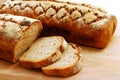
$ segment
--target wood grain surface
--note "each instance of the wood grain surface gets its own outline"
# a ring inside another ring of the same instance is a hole
[[[102,7],[106,9],[110,12],[117,16],[118,22],[117,28],[116,31],[107,47],[104,49],[99,49],[83,46],[81,46],[82,50],[83,64],[82,62],[83,67],[81,71],[75,75],[74,75],[70,77],[64,78],[54,77],[50,77],[43,74],[40,69],[31,70],[23,68],[20,64],[19,62],[15,64],[12,64],[6,61],[0,60],[0,80],[120,80],[120,21],[119,23],[120,17],[119,18],[120,11],[117,6],[119,5],[117,0],[113,1],[110,1],[111,5],[110,4],[109,5],[107,0],[102,3],[103,0],[97,0],[96,2],[91,0],[83,0],[85,1],[92,4],[92,3],[96,5],[97,4]],[[0,0],[0,2],[4,2],[4,0]],[[113,5],[114,3],[114,7]]]

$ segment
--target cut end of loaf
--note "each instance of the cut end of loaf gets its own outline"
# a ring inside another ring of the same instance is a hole
[[[60,58],[61,54],[61,53],[64,49],[66,47],[67,43],[64,39],[63,37],[59,36],[54,36],[50,37],[43,37],[39,39],[34,43],[33,44],[29,49],[28,51],[24,53],[20,59],[20,61],[24,67],[29,68],[39,68],[50,64],[54,62]],[[27,64],[29,63],[29,65],[25,65]]]
[[[42,67],[42,71],[47,75],[52,76],[67,77],[72,75],[75,74],[81,70],[81,60],[80,51],[80,47],[76,46],[78,45],[73,44],[69,44],[67,48],[63,53],[61,58],[59,60],[52,64],[44,67]]]
[[[22,53],[23,55],[23,52],[27,50],[30,45],[37,39],[40,34],[42,30],[42,25],[38,23],[33,23],[33,25],[32,23],[28,29],[24,31],[22,35],[23,35],[18,42],[15,48],[14,55],[15,53],[14,57],[15,57],[13,62],[16,62],[19,58]]]
[[[0,58],[4,59],[13,63],[14,63],[18,60],[20,56],[32,43],[40,34],[42,30],[42,25],[40,21],[39,20],[26,17],[22,16],[18,16],[10,14],[0,14],[0,36],[1,34],[0,39],[0,53],[1,51],[0,56]]]

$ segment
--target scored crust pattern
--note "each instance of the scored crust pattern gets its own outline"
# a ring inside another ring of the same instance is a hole
[[[31,24],[32,22],[37,21],[39,20],[37,20],[28,18],[20,16],[16,16],[9,14],[0,14],[0,33],[5,33],[6,35],[7,36],[17,39],[22,35],[22,31],[26,30]]]
[[[2,5],[0,9],[1,9],[0,13],[10,13],[20,15],[26,16],[39,19],[44,23],[42,24],[51,24],[52,26],[56,24],[59,25],[57,24],[62,24],[66,23],[67,25],[67,22],[70,23],[69,26],[73,26],[75,24],[79,25],[78,28],[81,25],[87,25],[101,20],[107,17],[106,12],[99,8],[94,7],[88,4],[81,4],[77,5],[70,3],[54,2],[46,1],[42,1],[36,2],[38,1],[31,1],[33,2],[29,1],[30,2],[24,1],[8,1]]]

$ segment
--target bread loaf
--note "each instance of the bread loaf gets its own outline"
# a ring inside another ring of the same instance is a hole
[[[27,16],[33,18],[35,18],[41,20],[45,28],[50,28],[50,29],[55,27],[57,31],[55,32],[58,32],[60,28],[62,31],[60,32],[64,32],[63,34],[66,39],[67,40],[71,42],[72,42],[84,45],[100,48],[105,48],[110,40],[116,28],[117,21],[115,16],[112,15],[106,12],[99,8],[92,6],[88,4],[81,4],[77,5],[77,4],[57,2],[45,1],[7,1],[0,6],[0,13],[9,13],[17,15]],[[45,32],[44,30],[43,32]]]
[[[13,63],[15,63],[23,52],[33,43],[40,34],[42,30],[42,25],[40,21],[38,20],[25,17],[12,15],[10,14],[0,14],[0,58],[4,59]]]
[[[44,73],[47,75],[52,76],[67,77],[72,75],[80,71],[82,67],[81,66],[81,60],[82,62],[81,57],[81,52],[80,54],[81,51],[80,46],[79,48],[76,44],[70,43],[67,48],[62,54],[61,58],[59,60],[52,64],[44,67],[42,67],[43,74]]]
[[[28,51],[27,51],[20,57],[20,61],[23,66],[23,67],[28,68],[40,68],[44,66],[46,66],[53,63],[54,62],[58,60],[61,56],[62,52],[66,49],[67,45],[67,43],[64,39],[63,37],[59,36],[53,36],[49,37],[43,37],[39,39],[35,42],[33,43],[31,47],[30,47]]]

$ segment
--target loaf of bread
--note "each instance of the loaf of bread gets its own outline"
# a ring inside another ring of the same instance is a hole
[[[39,39],[31,45],[31,47],[27,50],[29,51],[27,51],[20,57],[20,61],[23,66],[23,67],[28,68],[40,68],[44,66],[46,66],[53,63],[54,62],[58,60],[61,56],[62,52],[66,49],[67,45],[67,43],[64,39],[63,37],[59,36],[52,36],[50,37],[43,37]]]
[[[45,73],[47,75],[52,76],[67,77],[72,75],[80,71],[82,67],[81,66],[81,60],[82,62],[81,57],[81,52],[80,54],[81,50],[80,47],[75,44],[71,43],[69,43],[67,48],[62,54],[61,58],[59,60],[52,64],[41,68],[44,74]]]
[[[92,6],[88,4],[78,4],[80,5],[70,3],[60,2],[42,1],[7,1],[0,6],[0,13],[8,13],[18,15],[25,16],[41,20],[45,28],[51,32],[53,30],[60,33],[61,36],[61,32],[62,33],[66,40],[70,42],[73,42],[79,44],[90,46],[98,48],[105,48],[110,40],[116,28],[117,21],[115,16],[112,15],[99,8]],[[49,32],[44,31],[42,32],[46,32],[42,34],[45,34]],[[50,30],[51,28],[52,30]]]
[[[14,63],[17,61],[20,56],[33,42],[34,40],[35,42],[36,38],[38,38],[42,30],[42,25],[40,21],[35,19],[32,19],[27,17],[17,16],[9,14],[0,14],[0,58],[11,62]]]

